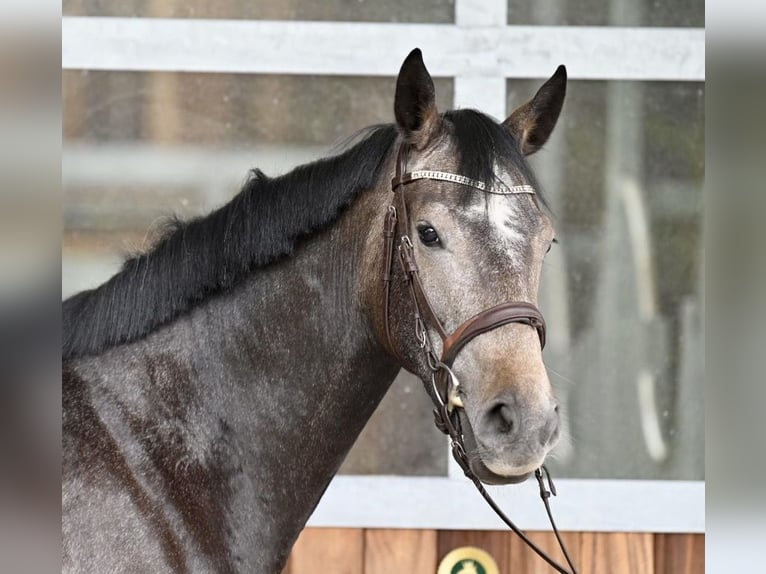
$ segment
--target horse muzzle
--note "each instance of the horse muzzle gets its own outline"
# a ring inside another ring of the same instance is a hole
[[[542,465],[547,454],[557,443],[560,432],[560,417],[557,408],[534,409],[536,413],[530,416],[526,405],[519,405],[514,399],[514,395],[509,392],[487,405],[478,406],[469,404],[469,409],[455,408],[450,417],[457,419],[463,439],[468,462],[472,471],[484,482],[490,484],[503,484],[523,481]]]

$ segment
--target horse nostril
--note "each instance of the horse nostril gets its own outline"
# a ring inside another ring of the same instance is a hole
[[[488,416],[490,423],[495,431],[500,434],[511,434],[514,430],[516,426],[516,419],[514,409],[508,403],[500,403],[496,405],[489,411]]]

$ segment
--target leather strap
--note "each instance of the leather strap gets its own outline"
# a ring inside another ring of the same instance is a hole
[[[393,252],[397,219],[397,213],[394,207],[390,204],[384,220],[384,228],[383,233],[385,249],[384,261],[385,269],[383,276],[384,288],[384,322],[386,339],[389,350],[402,363],[402,357],[393,342],[390,330],[389,311],[390,287],[392,279],[392,272]]]
[[[541,348],[544,348],[546,335],[544,318],[538,309],[532,304],[521,302],[508,302],[487,309],[479,313],[459,326],[453,334],[444,339],[444,346],[441,360],[450,367],[460,350],[469,342],[478,336],[505,325],[512,323],[521,323],[530,325],[536,329],[541,343]]]
[[[407,240],[403,240],[400,246],[400,259],[402,267],[412,288],[412,293],[413,299],[417,301],[425,312],[429,323],[437,332],[443,341],[449,338],[446,330],[433,309],[433,307],[421,281],[418,267],[415,260],[413,247],[411,242]]]

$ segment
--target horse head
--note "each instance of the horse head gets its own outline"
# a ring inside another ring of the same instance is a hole
[[[524,481],[539,466],[559,440],[561,414],[543,363],[544,328],[534,318],[496,323],[461,345],[448,364],[434,364],[450,344],[449,337],[481,312],[513,302],[535,315],[543,259],[555,240],[553,225],[526,157],[541,148],[550,135],[561,111],[566,89],[566,70],[561,66],[533,98],[500,123],[473,109],[441,113],[436,109],[434,84],[417,49],[406,58],[398,77],[394,108],[400,138],[398,179],[394,183],[394,195],[400,194],[390,209],[398,215],[394,241],[393,262],[385,315],[378,331],[402,366],[421,377],[432,395],[440,393],[432,377],[449,371],[443,400],[457,413],[471,471],[487,484]],[[414,290],[408,273],[417,275]],[[422,317],[413,320],[416,309]]]

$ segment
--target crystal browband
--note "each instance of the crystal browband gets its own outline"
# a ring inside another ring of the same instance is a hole
[[[487,193],[504,195],[517,194],[535,194],[534,188],[530,185],[516,185],[510,186],[500,181],[502,187],[493,186],[489,187],[482,182],[457,174],[446,172],[426,170],[418,170],[403,174],[400,178],[394,178],[393,183],[394,187],[406,184],[416,180],[427,179],[456,183],[476,188]]]

